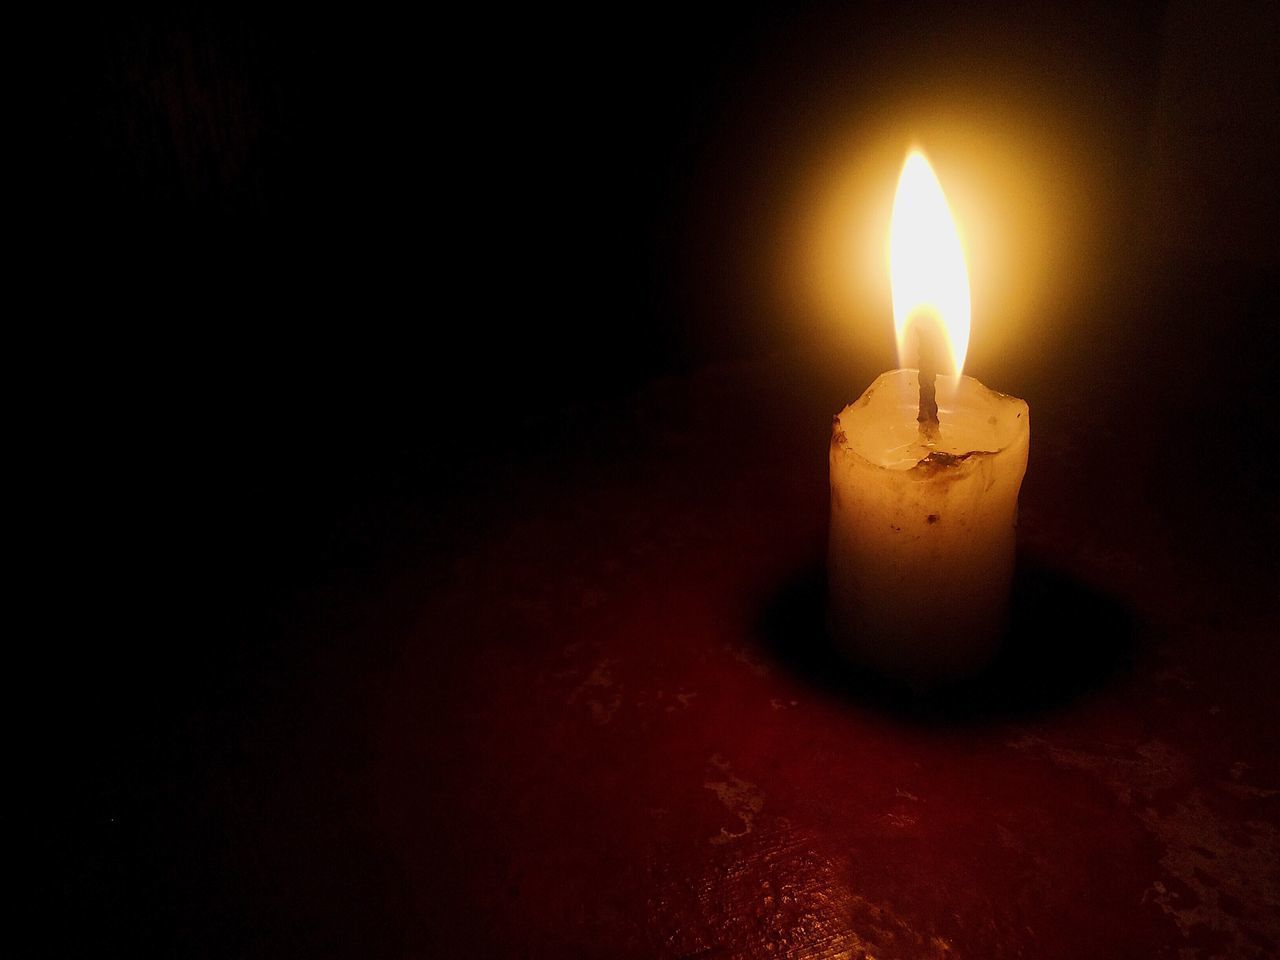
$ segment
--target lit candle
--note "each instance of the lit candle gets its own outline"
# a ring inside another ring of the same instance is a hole
[[[959,238],[941,186],[923,154],[914,150],[906,160],[895,197],[890,235],[890,269],[900,369],[883,374],[834,419],[830,449],[829,618],[834,641],[852,658],[922,688],[959,678],[980,669],[996,649],[1004,629],[1014,562],[1017,500],[1029,449],[1029,416],[1026,402],[994,391],[961,373],[969,337],[970,304],[967,273]]]

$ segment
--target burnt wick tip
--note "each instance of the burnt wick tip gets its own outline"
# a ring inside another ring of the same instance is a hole
[[[936,365],[931,347],[931,339],[922,332],[919,335],[919,396],[917,420],[920,426],[920,432],[925,441],[935,441],[940,427],[936,399]]]

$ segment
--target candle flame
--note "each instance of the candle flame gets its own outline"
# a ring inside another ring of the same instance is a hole
[[[962,372],[970,334],[970,289],[966,265],[957,228],[936,175],[921,150],[911,150],[906,159],[895,194],[890,231],[890,267],[893,309],[899,364],[905,367],[919,367],[919,338],[925,336],[942,345],[941,355],[935,361],[938,373],[957,376]]]

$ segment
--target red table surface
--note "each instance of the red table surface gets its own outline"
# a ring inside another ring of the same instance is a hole
[[[1212,557],[1160,495],[1160,465],[1090,419],[1088,405],[1032,407],[1032,455],[1022,500],[1015,626],[1007,656],[987,678],[938,702],[919,704],[844,669],[821,645],[821,563],[827,514],[825,445],[830,413],[793,372],[729,367],[655,385],[611,421],[576,439],[577,456],[517,457],[475,482],[476,495],[451,513],[452,548],[387,587],[404,619],[358,631],[395,630],[397,640],[376,700],[374,778],[379,842],[399,866],[410,952],[438,956],[607,957],[1265,957],[1280,948],[1280,795],[1273,679],[1280,667],[1269,604],[1257,600],[1275,581],[1224,546]],[[493,444],[538,449],[518,421],[494,425]]]

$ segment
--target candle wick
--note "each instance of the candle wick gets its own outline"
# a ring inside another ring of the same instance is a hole
[[[917,418],[921,440],[927,444],[937,443],[940,438],[940,427],[935,387],[936,373],[936,362],[932,345],[932,338],[926,335],[925,331],[918,326],[919,367],[919,397]]]

